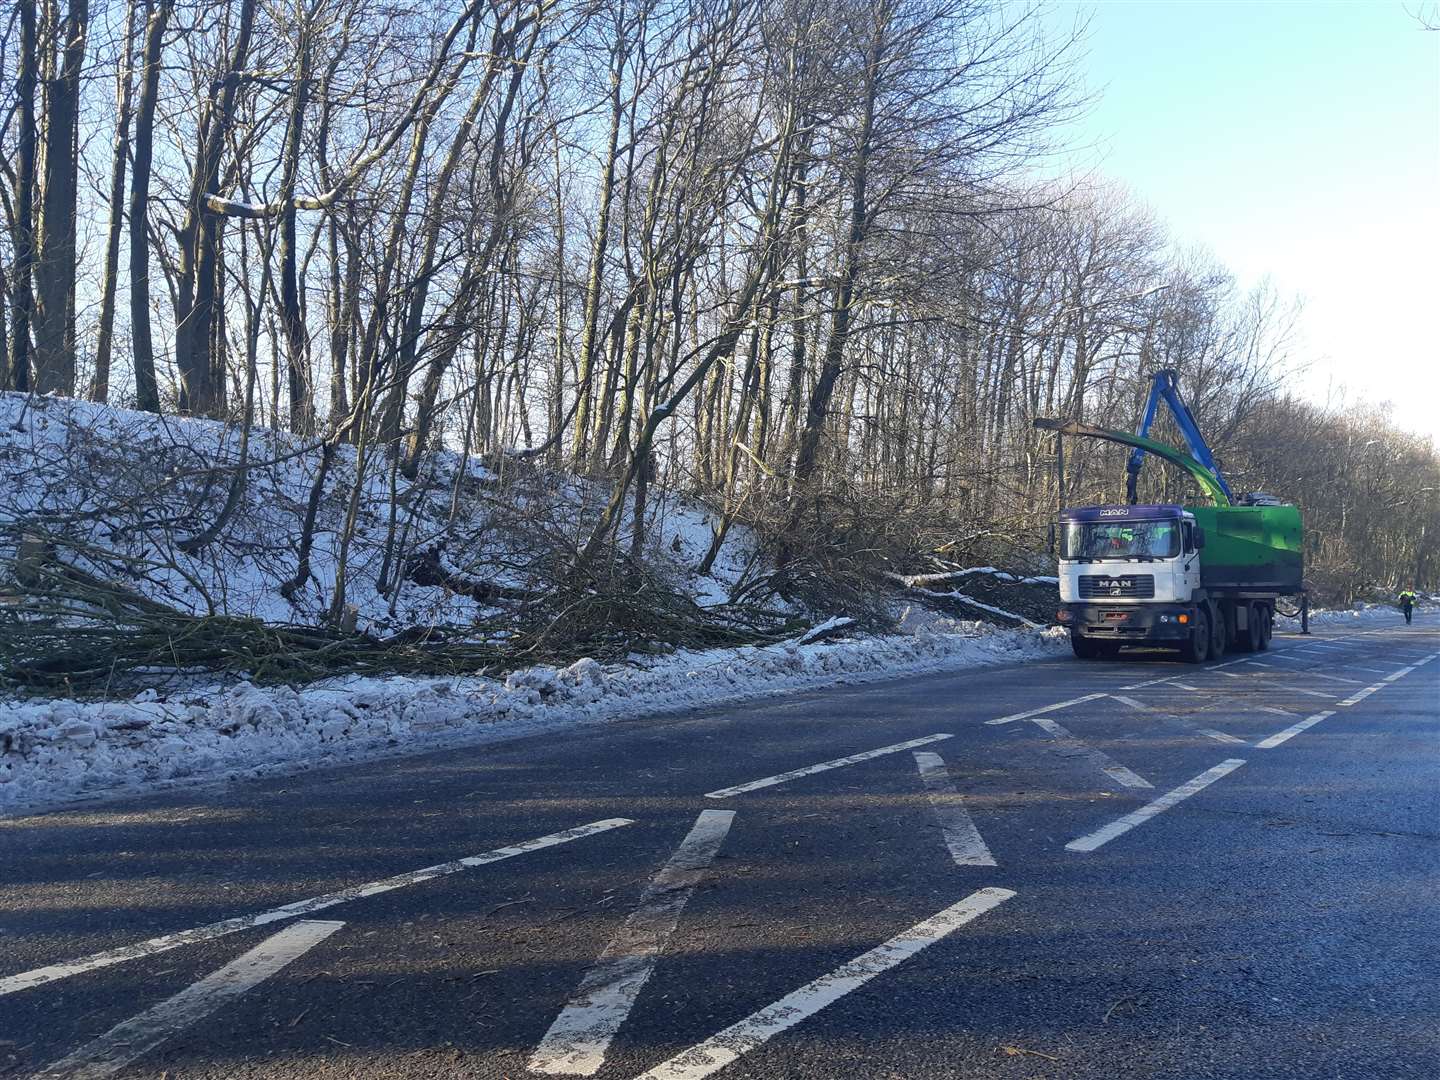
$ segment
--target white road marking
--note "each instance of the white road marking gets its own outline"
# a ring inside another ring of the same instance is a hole
[[[1388,669],[1382,669],[1363,666],[1355,664],[1346,664],[1345,667],[1377,674],[1386,674]]]
[[[633,823],[630,819],[617,818],[602,820],[491,851],[310,898],[251,915],[238,917],[108,950],[85,957],[0,978],[0,996],[31,988],[79,974],[152,955],[187,945],[211,940],[254,927],[304,915],[338,905],[583,838]]]
[[[720,799],[784,783],[791,780],[858,763],[951,738],[951,734],[936,734],[825,762],[743,784],[706,793],[707,798]]]
[[[1334,682],[1351,685],[1363,685],[1363,681],[1340,677],[1314,671],[1307,671],[1306,676],[1312,678],[1318,678]]]
[[[1245,661],[1248,664],[1260,667],[1269,668],[1274,668],[1273,664],[1258,660],[1250,659]]]
[[[1198,726],[1193,722],[1179,716],[1154,709],[1140,701],[1124,695],[1111,695],[1117,700],[1139,711],[1161,717],[1185,729],[1221,742],[1232,744],[1244,744],[1245,740],[1212,728]]]
[[[1334,714],[1334,710],[1326,710],[1308,717],[1257,743],[1257,748],[1268,749],[1278,746],[1295,736]]]
[[[1200,688],[1193,685],[1176,681],[1173,685],[1182,689],[1193,692],[1203,692]]]
[[[987,725],[999,725],[1030,718],[1105,697],[1105,693],[1095,693],[1038,708],[986,721]]]
[[[1296,693],[1329,700],[1333,700],[1337,695],[1329,693],[1289,686],[1283,686],[1272,684],[1276,689],[1291,693]]]
[[[1114,699],[1123,703],[1138,711],[1149,713],[1156,713],[1157,711],[1139,700],[1125,695],[1116,694],[1111,695]]]
[[[1271,706],[1262,706],[1255,706],[1256,710],[1289,717],[1296,717],[1298,714],[1282,708]]]
[[[1012,890],[997,888],[982,889],[834,970],[644,1073],[635,1080],[703,1080],[785,1030],[810,1017],[860,987],[879,974],[894,967],[955,930],[1016,895]]]
[[[1079,852],[1091,852],[1193,795],[1246,763],[1244,759],[1228,759],[1204,772],[1162,796],[1096,831],[1065,844],[1067,850]]]
[[[996,861],[964,806],[962,798],[955,788],[942,757],[932,752],[915,751],[913,755],[947,847],[957,866],[996,866]]]
[[[1207,736],[1217,741],[1230,744],[1244,744],[1246,740],[1215,729],[1209,728],[1196,728],[1197,732]]]
[[[305,920],[280,930],[235,960],[159,1004],[118,1025],[75,1052],[36,1073],[37,1080],[100,1080],[116,1073],[265,980],[344,926],[344,922]]]
[[[1170,682],[1179,676],[1168,676],[1128,685],[1119,688],[1123,690],[1135,690]]]
[[[1110,777],[1126,787],[1139,788],[1153,788],[1152,784],[1101,751],[1086,744],[1061,725],[1045,717],[1034,717],[1029,720],[1047,732],[1057,744],[1088,759]]]
[[[1339,706],[1350,706],[1355,704],[1374,693],[1384,688],[1384,683],[1378,683],[1366,687],[1356,692],[1349,697],[1339,702]]]
[[[735,811],[704,810],[666,865],[649,881],[638,906],[581,981],[576,992],[548,1030],[527,1066],[532,1072],[589,1076],[601,1069],[609,1045],[629,1015],[638,996],[673,933],[685,905],[712,862],[731,826]]]

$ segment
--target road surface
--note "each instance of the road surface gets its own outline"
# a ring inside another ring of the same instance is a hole
[[[0,1075],[57,1077],[360,1078],[597,1076],[604,1080],[895,1078],[1435,1078],[1440,1068],[1440,627],[1431,615],[1411,625],[1276,638],[1271,651],[1194,668],[1156,656],[1084,663],[1065,659],[778,697],[743,706],[0,822]]]

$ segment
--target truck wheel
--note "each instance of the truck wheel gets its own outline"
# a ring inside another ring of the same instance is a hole
[[[1270,607],[1264,606],[1259,609],[1260,636],[1259,651],[1266,651],[1269,647],[1273,631],[1273,612]]]
[[[1209,645],[1209,658],[1217,660],[1224,656],[1227,648],[1227,640],[1228,636],[1226,624],[1223,614],[1218,608],[1212,608],[1211,622],[1211,633]]]
[[[1243,635],[1242,642],[1244,651],[1251,652],[1261,651],[1264,647],[1264,608],[1258,605],[1251,605],[1247,612],[1247,628]]]
[[[1099,655],[1097,643],[1076,633],[1072,633],[1070,638],[1073,652],[1078,659],[1095,659]]]
[[[1187,663],[1202,663],[1208,658],[1211,633],[1210,628],[1210,621],[1206,612],[1202,608],[1197,610],[1196,621],[1187,640],[1181,647],[1180,654],[1183,661]]]

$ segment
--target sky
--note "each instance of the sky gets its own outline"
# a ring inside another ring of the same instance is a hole
[[[1339,3],[1165,2],[1060,3],[1050,16],[1061,26],[1089,15],[1088,45],[1080,74],[1098,100],[1073,130],[1075,161],[1126,185],[1167,223],[1177,244],[1208,247],[1247,287],[1268,276],[1282,293],[1304,299],[1297,356],[1310,365],[1298,389],[1319,402],[1336,395],[1389,404],[1396,424],[1440,441],[1440,32],[1426,32],[1412,14],[1420,4],[1384,1]]]

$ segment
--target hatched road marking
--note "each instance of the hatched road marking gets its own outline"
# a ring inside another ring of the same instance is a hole
[[[965,807],[942,758],[933,752],[915,751],[913,754],[947,847],[957,866],[995,866],[996,862]]]
[[[637,907],[580,982],[578,989],[548,1030],[527,1066],[532,1072],[591,1076],[602,1067],[608,1047],[628,1016],[675,929],[683,909],[715,857],[732,824],[735,811],[704,810],[665,866],[649,881]]]
[[[1296,735],[1319,723],[1328,717],[1334,715],[1334,710],[1326,710],[1308,717],[1257,743],[1257,749],[1269,749],[1280,745]]]
[[[1085,743],[1059,724],[1045,717],[1033,717],[1029,722],[1039,726],[1051,736],[1054,744],[1075,755],[1084,756],[1106,774],[1124,786],[1134,788],[1153,788],[1152,784],[1101,751]]]
[[[304,920],[283,929],[233,961],[166,1000],[115,1027],[78,1050],[35,1074],[37,1080],[96,1080],[113,1075],[262,982],[343,927],[344,922]]]
[[[1229,744],[1244,744],[1245,740],[1213,728],[1200,726],[1182,717],[1153,708],[1134,698],[1123,695],[1112,695],[1115,699],[1140,712],[1155,716],[1183,729],[1208,737],[1216,741]]]
[[[810,1017],[969,922],[1016,895],[1011,889],[987,888],[978,891],[814,981],[649,1070],[635,1080],[700,1080],[722,1069],[776,1035]]]
[[[1066,850],[1078,852],[1091,852],[1193,795],[1246,763],[1244,759],[1227,759],[1151,802],[1097,830],[1065,845]]]
[[[936,734],[829,761],[735,786],[706,793],[705,798],[722,799],[780,784],[796,779],[858,763],[951,738],[951,734]]]
[[[1084,696],[1042,707],[986,721],[986,725],[998,725],[1035,717],[1040,715],[1105,697],[1105,693],[1093,693]]]
[[[629,819],[617,818],[603,820],[476,855],[298,901],[260,913],[224,920],[201,927],[169,934],[73,960],[0,978],[0,996],[191,944],[208,941],[254,927],[311,913],[351,901],[390,891],[604,832],[634,823]]]

